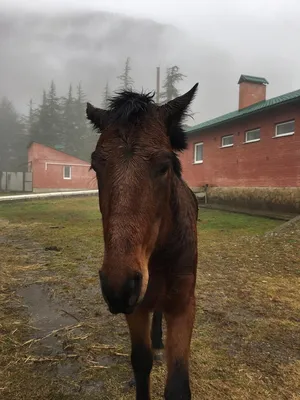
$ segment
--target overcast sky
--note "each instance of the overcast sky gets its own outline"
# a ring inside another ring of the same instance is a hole
[[[74,9],[86,11],[90,9],[128,14],[130,16],[151,18],[158,21],[175,23],[186,27],[191,28],[190,23],[196,21],[199,28],[205,21],[202,20],[203,16],[211,16],[225,18],[240,17],[244,17],[248,18],[253,17],[257,19],[273,21],[276,23],[276,19],[284,16],[288,19],[296,13],[299,16],[300,5],[298,0],[177,0],[105,0],[1,0],[0,3],[3,8],[8,8],[34,10],[67,10]]]
[[[53,77],[64,91],[70,80],[82,80],[91,99],[96,101],[107,79],[114,85],[113,77],[121,70],[126,54],[132,57],[133,73],[138,88],[155,88],[155,65],[161,65],[163,72],[168,65],[178,64],[187,77],[180,87],[183,92],[199,81],[199,92],[193,108],[196,122],[236,109],[238,92],[237,81],[241,73],[264,76],[270,83],[266,93],[270,97],[300,88],[300,56],[298,50],[300,35],[300,0],[160,0],[0,0],[0,12],[3,16],[0,27],[0,95],[10,96],[18,107],[23,109],[27,99],[33,96],[37,102],[42,89],[47,86]],[[111,19],[104,30],[103,22],[92,21],[93,10],[95,15],[102,11],[123,14],[131,18],[147,18],[164,25],[145,25],[145,21],[128,23],[122,35],[120,19]],[[83,17],[78,30],[72,22],[72,38],[77,33],[77,39],[71,43],[62,23],[57,29],[56,22],[59,13],[70,14],[75,10]],[[39,13],[39,23],[24,24],[20,22],[29,13]],[[92,40],[96,41],[102,52],[86,52]],[[80,46],[80,36],[82,41],[89,40]],[[176,26],[176,31],[166,24]],[[5,11],[10,11],[6,20]],[[11,18],[18,13],[18,19]],[[50,18],[45,24],[44,17]],[[33,49],[36,58],[32,59]],[[98,82],[95,90],[95,78]],[[8,21],[7,27],[3,21]]]

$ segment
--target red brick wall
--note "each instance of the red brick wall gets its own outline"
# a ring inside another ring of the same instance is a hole
[[[56,190],[60,190],[64,189],[68,190],[85,189],[97,189],[97,184],[94,171],[89,171],[90,164],[77,158],[40,144],[33,143],[28,151],[28,160],[31,165],[33,176],[33,190],[35,191],[52,189]],[[64,179],[63,174],[63,169],[64,165],[71,165],[71,179]]]
[[[256,84],[247,82],[243,82],[239,84],[239,109],[250,106],[251,105],[264,100],[266,99],[266,86],[262,84]]]
[[[184,178],[191,187],[196,187],[206,184],[224,187],[300,187],[300,104],[277,108],[272,111],[262,113],[238,122],[229,124],[225,127],[215,128],[189,137],[188,149],[181,156]],[[275,131],[275,123],[282,122],[290,119],[295,119],[295,134],[291,136],[273,138]],[[261,141],[244,144],[246,130],[258,127],[261,129]],[[203,142],[203,164],[194,164],[194,144],[198,142]],[[221,148],[221,137],[229,134],[234,134],[234,147]]]

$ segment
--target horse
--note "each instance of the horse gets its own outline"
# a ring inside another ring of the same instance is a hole
[[[198,206],[195,195],[182,178],[182,171],[179,154],[187,148],[187,138],[182,124],[197,90],[198,82],[188,92],[160,105],[153,102],[154,93],[136,92],[131,89],[118,91],[110,100],[107,109],[98,108],[87,102],[86,117],[100,135],[91,157],[91,168],[95,171],[98,185],[99,205],[102,221],[105,252],[99,273],[101,292],[111,314],[125,314],[131,341],[131,361],[135,382],[135,400],[151,400],[150,377],[153,364],[153,348],[162,348],[162,315],[166,322],[166,337],[165,348],[167,367],[167,377],[163,396],[167,400],[188,400],[192,398],[189,373],[190,348],[195,316],[195,290],[198,254],[197,247],[197,228]],[[151,329],[151,312],[153,316]]]

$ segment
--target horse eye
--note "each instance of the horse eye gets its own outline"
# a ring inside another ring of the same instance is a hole
[[[106,161],[105,157],[103,157],[103,155],[93,152],[91,158],[91,165],[94,170],[95,170],[99,167],[103,166],[104,165]]]
[[[158,176],[162,176],[166,174],[168,172],[169,168],[169,164],[166,164],[162,165],[158,168],[157,173]]]

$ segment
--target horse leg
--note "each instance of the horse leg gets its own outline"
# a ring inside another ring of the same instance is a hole
[[[164,396],[166,400],[191,400],[191,393],[189,379],[189,356],[191,339],[195,316],[195,300],[193,296],[190,300],[187,306],[179,312],[175,310],[167,313],[165,315],[167,327],[167,339],[166,344],[167,366],[168,372]]]
[[[138,309],[133,314],[125,316],[129,327],[131,340],[131,362],[134,374],[136,390],[136,400],[150,400],[150,375],[153,363],[153,358],[151,346],[150,331],[150,317],[147,311]]]
[[[163,353],[159,351],[165,348],[164,347],[162,339],[162,323],[163,313],[159,311],[154,311],[152,320],[151,335],[152,348],[154,351],[154,360],[158,361],[162,361],[163,357]]]
[[[163,313],[161,312],[154,311],[152,319],[151,334],[152,349],[154,350],[153,358],[157,361],[162,361],[163,357],[163,355],[158,351],[164,349],[164,347],[162,339],[162,323]],[[134,376],[129,382],[129,387],[134,387],[135,385],[135,381]]]

